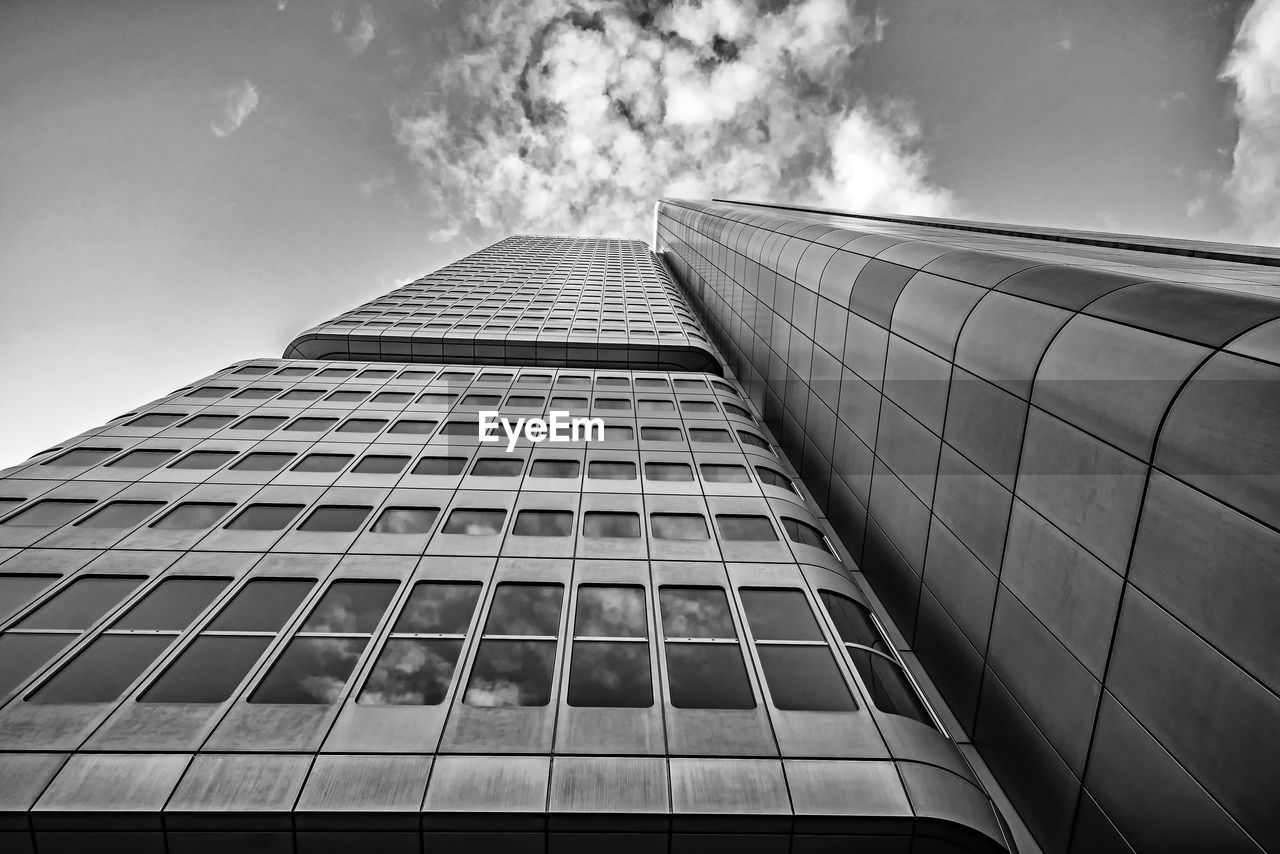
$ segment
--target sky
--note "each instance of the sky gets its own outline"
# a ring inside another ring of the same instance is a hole
[[[1270,245],[1280,245],[1280,0],[701,0],[150,0],[5,0],[0,10],[0,468],[239,360],[278,356],[301,330],[514,232],[649,238],[657,197],[724,197]]]

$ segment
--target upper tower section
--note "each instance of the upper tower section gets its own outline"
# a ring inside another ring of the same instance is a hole
[[[721,375],[720,362],[696,316],[651,250],[642,241],[529,236],[523,235],[508,238],[399,289],[299,334],[286,349],[285,358],[410,362],[440,362],[705,371]]]

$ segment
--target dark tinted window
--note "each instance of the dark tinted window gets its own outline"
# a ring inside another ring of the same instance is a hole
[[[728,431],[719,429],[712,429],[690,428],[689,433],[691,441],[698,443],[731,443],[732,439]]]
[[[228,503],[185,502],[179,505],[155,522],[150,527],[159,529],[182,530],[202,530],[213,526],[236,505]]]
[[[108,465],[108,467],[148,469],[154,468],[169,460],[179,452],[175,450],[165,449],[138,449],[128,453]]]
[[[790,479],[780,472],[765,466],[756,466],[755,470],[761,482],[767,484],[785,489],[794,493],[796,491]]]
[[[229,580],[222,578],[199,578],[171,577],[163,581],[148,593],[122,617],[111,625],[111,630],[182,631],[227,587]]]
[[[491,707],[512,706],[544,706],[550,701],[563,589],[561,585],[501,584],[497,588],[463,700],[470,705]]]
[[[512,533],[517,535],[558,537],[571,536],[573,529],[573,513],[569,511],[549,510],[520,510],[517,516]]]
[[[93,500],[68,500],[48,499],[36,502],[17,514],[6,519],[2,524],[12,526],[43,527],[57,527],[75,518],[95,504]]]
[[[657,539],[680,540],[702,540],[709,539],[709,534],[704,517],[696,514],[679,514],[655,513],[650,515],[653,536]]]
[[[717,515],[715,518],[721,539],[728,541],[776,541],[778,538],[768,517],[760,515]]]
[[[185,413],[150,413],[128,422],[127,426],[135,426],[151,428],[170,426],[183,417]]]
[[[589,511],[584,513],[583,535],[588,538],[639,538],[641,534],[640,518],[638,513]]]
[[[14,626],[21,629],[83,630],[113,608],[145,580],[140,576],[117,577],[103,576],[86,576],[77,579]]]
[[[97,638],[31,696],[26,700],[40,704],[67,703],[99,703],[113,701],[175,640],[172,635],[107,634]]]
[[[409,462],[409,456],[393,455],[367,455],[361,459],[353,469],[353,473],[366,474],[399,474]]]
[[[180,469],[208,470],[218,468],[237,455],[233,452],[227,451],[196,451],[186,455],[169,466],[169,468]]]
[[[301,511],[305,505],[287,504],[263,504],[250,504],[225,527],[232,530],[269,531],[285,529]]]
[[[588,466],[588,478],[604,480],[634,480],[636,476],[636,464],[632,462],[620,461],[589,461]]]
[[[220,429],[235,420],[235,416],[231,415],[198,415],[180,424],[179,427],[186,429],[200,429],[209,430]]]
[[[342,470],[354,456],[350,454],[335,454],[313,453],[306,456],[290,470],[299,472],[330,473]]]
[[[297,529],[306,532],[352,532],[358,530],[372,510],[371,506],[323,506],[315,509]]]
[[[385,419],[379,419],[351,418],[341,424],[335,432],[346,432],[367,433],[378,432],[388,423]]]
[[[333,582],[323,595],[319,603],[307,617],[300,629],[302,633],[349,634],[356,633],[367,634],[373,632],[399,586],[396,582],[381,581],[341,580]]]
[[[134,527],[164,506],[164,502],[132,501],[117,501],[111,503],[79,522],[77,526],[89,528],[117,529]]]
[[[232,693],[272,641],[271,636],[234,636],[202,635],[186,648],[176,660],[139,698],[140,703],[221,703],[230,697]]]
[[[329,705],[337,701],[368,642],[367,638],[325,637],[296,637],[288,645],[249,699],[250,703]]]
[[[434,430],[439,422],[432,420],[401,419],[395,422],[389,432],[399,434],[429,434]]]
[[[33,599],[38,594],[58,580],[59,576],[55,575],[23,574],[0,574],[0,620],[3,620]]]
[[[478,459],[472,467],[471,475],[481,477],[510,477],[520,475],[523,470],[524,460],[519,458],[487,457]]]
[[[421,457],[411,472],[416,475],[449,476],[458,475],[464,470],[467,458],[463,457]]]
[[[323,395],[323,389],[296,389],[286,393],[280,398],[283,400],[314,400]]]
[[[787,517],[782,517],[782,524],[790,539],[796,542],[826,551],[831,552],[822,533],[815,527],[804,522]]]
[[[649,441],[672,442],[682,442],[682,436],[680,430],[676,428],[645,426],[641,428],[641,438]]]
[[[264,416],[252,416],[243,419],[234,425],[232,429],[262,431],[272,430],[283,424],[287,419],[286,417]]]
[[[645,464],[645,478],[654,481],[690,481],[694,480],[691,466],[681,463],[666,463],[650,462]]]
[[[84,467],[97,465],[119,452],[121,448],[80,447],[64,453],[42,464],[50,466]]]
[[[232,470],[255,471],[276,471],[282,469],[295,455],[291,453],[255,452],[247,455],[232,466]]]
[[[421,582],[415,585],[393,628],[394,633],[449,634],[464,635],[470,623],[481,592],[481,585],[477,582]]]
[[[338,422],[336,418],[316,417],[301,417],[296,419],[284,428],[286,431],[307,432],[321,432],[329,429]]]
[[[538,459],[533,462],[530,472],[530,476],[536,478],[577,478],[580,472],[580,462],[576,460],[544,459]]]
[[[222,610],[207,628],[211,631],[240,632],[262,632],[273,633],[280,630],[314,586],[314,579],[255,579],[248,582]]]
[[[750,477],[745,467],[739,465],[725,464],[702,464],[700,468],[704,479],[710,482],[723,482],[746,483],[750,482]]]

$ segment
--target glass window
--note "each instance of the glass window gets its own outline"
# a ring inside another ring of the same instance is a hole
[[[325,473],[332,473],[342,470],[355,456],[351,454],[336,454],[314,453],[306,456],[290,470],[300,472]]]
[[[658,590],[663,629],[668,681],[672,705],[678,708],[751,709],[756,705],[725,593],[719,588],[663,586]]]
[[[596,460],[588,462],[588,478],[602,480],[636,480],[636,464],[628,461],[611,461]]]
[[[499,509],[471,509],[459,508],[451,512],[443,528],[443,533],[473,536],[482,536],[495,535],[501,532],[507,512]]]
[[[530,472],[530,477],[537,478],[578,478],[580,471],[580,462],[576,460],[548,459],[543,458],[533,462]]]
[[[677,428],[649,426],[645,426],[641,428],[641,438],[648,441],[671,442],[681,442],[682,438],[681,431]]]
[[[230,522],[225,528],[232,530],[267,531],[284,530],[300,512],[304,506],[299,504],[272,504],[261,503],[250,505]]]
[[[358,530],[373,509],[369,506],[323,506],[315,509],[299,527],[298,531],[309,532],[352,532]]]
[[[849,598],[823,590],[820,597],[843,642],[846,653],[860,676],[872,702],[880,711],[905,716],[929,726],[934,726],[931,716],[906,673],[897,660],[882,631],[868,609]]]
[[[170,449],[139,449],[128,452],[118,459],[108,464],[106,467],[121,468],[152,469],[166,462],[176,455],[179,451]]]
[[[569,511],[551,510],[520,510],[517,516],[512,533],[517,535],[530,536],[563,537],[571,536],[573,531],[573,513]]]
[[[53,595],[0,637],[0,695],[6,694],[25,680],[58,652],[72,643],[81,633],[113,608],[145,580],[143,576],[82,576]]]
[[[329,429],[338,422],[336,418],[316,417],[298,417],[284,428],[285,431],[306,432],[321,432]]]
[[[650,462],[645,464],[645,478],[652,481],[690,481],[694,479],[691,466],[683,463],[668,463]]]
[[[650,517],[653,535],[657,539],[680,540],[704,540],[709,539],[709,532],[707,528],[705,518],[697,514],[652,513]]]
[[[522,584],[505,583],[498,585],[464,696],[465,704],[486,707],[545,706],[550,702],[563,591],[563,585]]]
[[[183,395],[184,397],[197,398],[219,398],[224,396],[228,393],[234,391],[234,387],[228,386],[204,386],[190,391]]]
[[[605,434],[604,439],[611,442],[617,442],[630,441],[634,439],[634,428],[629,426],[615,425],[606,425]]]
[[[382,392],[377,394],[372,398],[372,402],[379,403],[407,403],[414,395],[409,392]]]
[[[353,473],[362,474],[398,474],[405,468],[410,458],[406,455],[367,455],[361,459],[353,469]]]
[[[473,393],[465,395],[462,399],[461,405],[467,406],[498,407],[502,396],[498,395]]]
[[[796,490],[790,479],[784,474],[766,466],[756,466],[755,468],[757,475],[762,483],[782,488],[794,493]]]
[[[322,389],[296,389],[283,394],[281,400],[315,400],[322,396],[324,392]]]
[[[689,428],[690,441],[697,443],[732,443],[732,438],[727,430],[715,429]]]
[[[471,472],[472,476],[481,477],[510,477],[519,476],[523,470],[524,462],[523,458],[497,457],[484,457],[476,460]]]
[[[327,400],[343,402],[354,402],[363,400],[369,396],[369,392],[360,390],[340,390],[332,393],[326,398]]]
[[[189,419],[178,426],[185,429],[217,430],[223,427],[235,420],[235,416],[231,415],[218,415],[210,414],[208,415],[199,415]]]
[[[422,394],[417,398],[416,403],[420,404],[444,406],[451,406],[453,401],[457,399],[457,395],[445,393],[439,393],[427,392]]]
[[[461,474],[467,461],[466,457],[432,457],[424,456],[417,462],[412,471],[414,475],[451,476]]]
[[[170,578],[163,581],[56,674],[27,699],[35,703],[100,703],[114,701],[136,680],[229,583],[229,579],[189,578]]]
[[[231,466],[231,470],[250,471],[278,471],[296,456],[291,453],[263,452],[255,452],[248,454]]]
[[[251,365],[237,369],[234,373],[238,375],[260,375],[270,373],[272,368],[267,366]]]
[[[229,460],[237,455],[233,452],[227,451],[193,451],[172,464],[167,468],[178,469],[207,470],[219,468]]]
[[[647,708],[653,705],[653,698],[644,589],[638,586],[617,587],[598,585],[583,585],[578,588],[577,608],[573,640],[567,701],[570,706]]]
[[[725,464],[701,464],[700,468],[703,478],[710,482],[721,482],[750,483],[750,477],[745,467],[739,465]]]
[[[769,443],[761,437],[748,431],[738,430],[738,435],[743,444],[758,447],[767,450],[771,450]]]
[[[343,581],[333,582],[249,699],[250,703],[330,705],[339,699],[365,648],[400,584],[392,581]]]
[[[308,375],[314,371],[314,368],[292,367],[276,370],[274,376],[288,377],[303,376]]]
[[[594,404],[594,408],[598,410],[625,411],[632,409],[631,403],[628,399],[622,398],[596,397]]]
[[[371,529],[372,533],[391,534],[425,534],[430,530],[439,512],[439,508],[427,507],[387,507],[380,515]]]
[[[401,434],[411,434],[424,435],[433,432],[439,421],[432,420],[410,419],[400,419],[393,424],[389,431],[390,433]]]
[[[114,607],[146,579],[142,576],[81,576],[58,592],[13,627],[20,629],[63,631],[85,629]]]
[[[519,395],[513,394],[508,397],[506,406],[513,408],[532,408],[541,409],[547,400],[544,396],[526,395]]]
[[[61,576],[55,575],[27,574],[0,574],[0,622],[25,605],[58,580]]]
[[[380,431],[388,422],[384,419],[350,418],[339,426],[335,432],[371,433]]]
[[[128,422],[126,426],[136,426],[150,428],[166,427],[173,424],[177,421],[184,417],[185,413],[149,413]]]
[[[157,529],[178,530],[202,530],[212,527],[236,505],[229,503],[183,502],[150,526]]]
[[[668,388],[668,384],[665,379],[657,378],[648,378],[643,377],[635,379],[635,386],[639,388]]]
[[[826,644],[782,645],[757,642],[756,648],[773,705],[778,709],[802,711],[852,711],[857,707],[829,649]]]
[[[815,527],[807,523],[787,517],[781,517],[782,524],[788,536],[792,541],[823,550],[828,553],[832,553],[822,532]]]
[[[440,429],[439,434],[451,436],[464,436],[479,437],[479,432],[478,421],[460,420],[448,420]]]
[[[358,702],[376,705],[439,705],[448,693],[466,634],[474,614],[481,590],[480,583],[419,582],[414,588],[361,692]]]
[[[207,627],[207,631],[265,633],[273,634],[280,630],[315,585],[314,579],[283,579],[257,578],[249,581]]]
[[[686,412],[701,413],[718,413],[718,409],[715,403],[709,401],[691,400],[681,400],[681,409]]]
[[[641,534],[639,513],[589,511],[584,514],[583,535],[588,538],[639,538]]]
[[[97,502],[90,500],[72,500],[46,499],[34,503],[18,513],[4,520],[3,524],[9,526],[42,527],[58,527],[77,517]]]
[[[41,464],[51,466],[84,467],[97,465],[120,451],[120,448],[87,447],[80,447],[66,452]]]
[[[77,527],[112,529],[132,528],[164,506],[166,502],[158,501],[113,501],[78,523]]]
[[[233,399],[267,399],[272,397],[279,393],[283,389],[279,388],[253,387],[248,387],[233,395]]]
[[[725,515],[715,516],[721,539],[728,541],[774,541],[778,539],[773,527],[767,516],[759,515]]]

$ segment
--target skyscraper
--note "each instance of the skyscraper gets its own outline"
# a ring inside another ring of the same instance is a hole
[[[5,850],[346,851],[362,846],[391,851],[827,851],[855,845],[876,850],[1011,850],[1011,836],[970,763],[920,693],[832,533],[719,357],[677,283],[641,242],[514,237],[298,336],[285,355],[233,365],[37,456],[0,478],[0,603],[0,812]],[[599,420],[604,430],[553,442],[556,414]],[[481,423],[507,418],[492,442],[481,442]],[[545,415],[549,428],[509,429]]]
[[[281,358],[240,362],[4,471],[0,487],[0,839],[7,850],[346,851],[361,845],[388,851],[755,851],[1244,850],[1275,847],[1275,624],[1280,302],[1268,294],[1280,256],[1260,250],[721,203],[660,202],[653,250],[636,241],[513,237],[297,336]],[[603,424],[556,442],[554,412]]]

